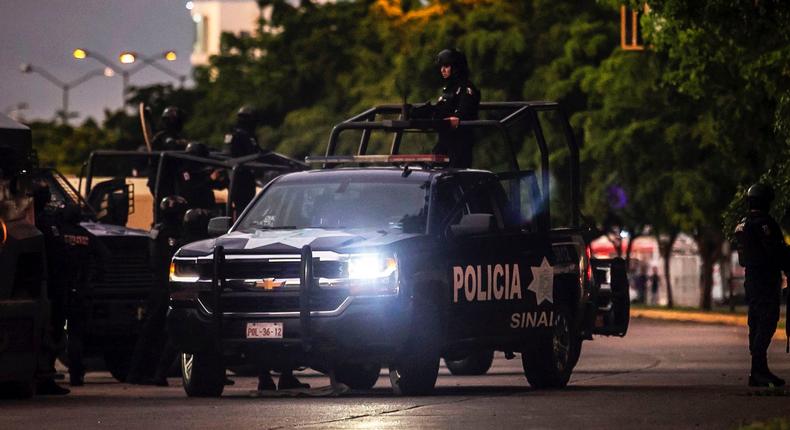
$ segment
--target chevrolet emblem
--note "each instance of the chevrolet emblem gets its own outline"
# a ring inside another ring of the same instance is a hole
[[[279,288],[285,285],[285,281],[278,281],[274,278],[266,278],[255,282],[254,286],[257,288],[261,288],[268,291],[277,288]]]

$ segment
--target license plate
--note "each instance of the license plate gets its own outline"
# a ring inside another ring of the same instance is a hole
[[[260,322],[258,323],[247,323],[246,330],[246,338],[251,339],[268,339],[283,338],[283,323],[274,323]]]

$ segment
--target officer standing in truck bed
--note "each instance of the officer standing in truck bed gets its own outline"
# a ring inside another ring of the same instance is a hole
[[[479,91],[469,78],[469,69],[466,57],[462,52],[456,49],[445,49],[438,53],[435,61],[444,82],[441,95],[435,105],[427,104],[413,108],[410,115],[413,118],[429,118],[448,121],[448,127],[438,130],[438,141],[432,151],[435,154],[448,155],[451,168],[470,168],[472,163],[474,136],[470,129],[459,128],[460,121],[477,120],[481,96]]]

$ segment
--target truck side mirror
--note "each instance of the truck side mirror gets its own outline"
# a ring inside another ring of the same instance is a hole
[[[450,225],[450,230],[454,236],[467,236],[487,233],[493,230],[494,221],[493,214],[479,213],[463,215],[458,224]]]
[[[231,224],[231,218],[226,216],[217,217],[210,219],[208,226],[208,235],[211,237],[217,237],[227,233],[230,228]]]

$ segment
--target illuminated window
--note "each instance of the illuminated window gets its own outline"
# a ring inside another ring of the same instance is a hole
[[[642,10],[630,10],[623,4],[620,9],[621,25],[621,48],[625,50],[643,50],[644,48],[641,28],[639,24],[642,16],[650,11],[646,3]]]

